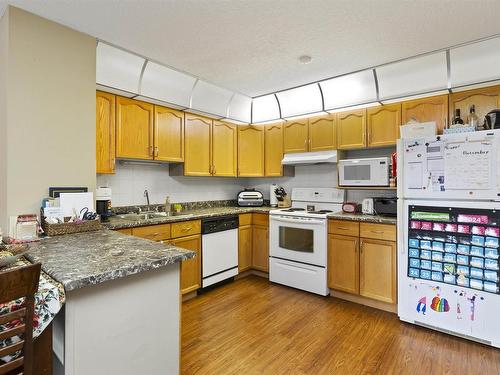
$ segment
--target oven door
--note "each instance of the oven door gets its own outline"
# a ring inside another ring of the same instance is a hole
[[[327,220],[323,219],[318,219],[275,215],[271,215],[270,220],[270,234],[269,238],[270,252],[270,256],[272,257],[295,261],[322,267],[326,267],[327,255]]]

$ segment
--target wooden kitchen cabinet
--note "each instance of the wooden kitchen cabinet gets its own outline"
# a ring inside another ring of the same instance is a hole
[[[379,147],[395,145],[396,141],[399,137],[399,131],[401,123],[401,103],[398,103],[390,105],[384,105],[379,107],[369,108],[367,110],[367,147]]]
[[[283,123],[275,123],[265,127],[265,176],[283,176],[283,167],[281,163],[284,154],[283,149]]]
[[[147,103],[131,99],[118,96],[116,99],[116,157],[121,158],[153,160],[154,156],[153,134],[154,122],[154,105]]]
[[[309,147],[309,131],[308,118],[304,119],[291,121],[285,121],[284,125],[283,136],[283,143],[284,153],[307,152]]]
[[[159,106],[154,106],[154,159],[156,160],[174,162],[182,162],[184,159],[184,112],[165,107]]]
[[[240,273],[248,270],[252,268],[252,259],[253,229],[251,225],[247,225],[238,227],[238,269]]]
[[[335,116],[329,115],[319,117],[309,118],[309,147],[308,151],[314,152],[315,151],[320,151],[333,150],[337,148],[336,130],[335,121]]]
[[[450,123],[455,116],[455,109],[460,109],[460,114],[463,121],[467,124],[469,112],[471,105],[475,105],[475,111],[479,120],[479,124],[483,124],[485,115],[492,110],[500,108],[500,86],[494,86],[492,87],[481,88],[477,89],[464,91],[450,94],[449,101],[449,117]]]
[[[334,289],[345,292],[355,294],[359,294],[359,238],[350,236],[330,234],[328,237],[329,244],[328,261],[328,287]]]
[[[96,94],[96,173],[101,174],[111,174],[115,172],[115,128],[116,124],[115,111],[115,105],[116,97],[113,95],[108,93],[97,91]]]
[[[201,234],[172,239],[170,242],[175,246],[196,252],[196,257],[181,262],[181,278],[180,285],[181,295],[195,291],[201,287]]]
[[[252,240],[253,244],[252,249],[252,264],[254,269],[265,272],[269,272],[269,247],[268,226],[254,225],[252,229]]]
[[[396,303],[396,279],[397,275],[396,266],[396,242],[362,238],[360,244],[360,282],[359,291],[360,295],[366,297],[393,304]]]
[[[235,125],[213,120],[212,129],[212,140],[211,144],[212,166],[212,175],[219,176],[233,177],[237,175],[237,126]]]
[[[264,155],[265,153],[265,140],[264,127],[260,125],[248,125],[246,126],[238,126],[238,176],[245,177],[261,177],[265,175]]]
[[[366,147],[366,112],[365,108],[360,110],[349,111],[337,113],[336,121],[337,127],[337,149],[354,149]]]
[[[139,227],[132,228],[132,235],[138,237],[154,241],[164,241],[170,239],[171,235],[171,224],[157,224],[159,225],[154,225]]]
[[[212,120],[208,118],[196,115],[185,113],[185,150],[184,171],[184,175],[189,176],[211,176],[211,132]]]
[[[188,236],[201,233],[201,220],[193,220],[189,221],[176,222],[171,224],[171,237],[174,238]]]
[[[448,102],[449,96],[447,95],[442,95],[407,101],[402,103],[402,123],[405,124],[413,119],[419,122],[424,122],[435,121],[436,123],[438,134],[442,134],[448,122]]]

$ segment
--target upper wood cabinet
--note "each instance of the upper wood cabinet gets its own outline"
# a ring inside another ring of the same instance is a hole
[[[189,176],[210,176],[212,171],[211,156],[211,132],[212,120],[201,116],[185,113],[185,150],[184,171],[184,175]]]
[[[157,160],[175,162],[182,162],[184,159],[184,112],[160,106],[155,106],[154,111],[154,159]]]
[[[362,238],[360,244],[360,295],[370,298],[389,303],[396,303],[396,280],[397,276],[396,265],[396,242],[390,241]]]
[[[265,176],[282,176],[283,172],[283,168],[281,162],[283,158],[283,127],[282,123],[275,123],[265,127]]]
[[[332,150],[337,148],[336,130],[335,121],[335,115],[325,115],[325,116],[309,118],[309,147],[308,151],[317,151]]]
[[[154,106],[151,104],[118,96],[116,99],[116,156],[120,158],[143,159],[150,160],[154,159],[153,140]]]
[[[359,238],[343,235],[329,234],[328,239],[329,252],[328,253],[328,286],[330,288],[345,292],[355,294],[359,294]]]
[[[448,94],[442,95],[402,102],[402,123],[405,124],[413,119],[419,122],[424,122],[435,121],[436,123],[438,134],[442,134],[448,123]]]
[[[337,113],[337,149],[353,149],[366,147],[366,110],[363,109],[359,110],[349,111]]]
[[[238,176],[247,177],[261,177],[265,175],[264,157],[265,153],[264,147],[265,141],[264,127],[260,125],[249,125],[245,126],[238,126]]]
[[[309,147],[309,133],[308,118],[300,120],[292,121],[285,121],[284,126],[283,145],[284,149],[284,153],[307,152]]]
[[[96,94],[96,173],[115,173],[115,96],[108,93],[97,91]]]
[[[283,134],[284,142],[284,153],[305,152],[322,151],[336,149],[337,142],[336,137],[335,116],[327,115],[323,116],[311,118],[285,122]]]
[[[236,176],[237,172],[237,129],[236,125],[226,123],[214,120],[212,127],[212,141],[211,145],[212,159],[212,175],[217,176]]]
[[[387,105],[367,109],[367,147],[380,147],[394,145],[399,137],[399,131],[401,123],[401,104],[399,103]]]
[[[483,123],[485,115],[491,110],[500,108],[500,86],[492,86],[494,87],[489,87],[454,93],[450,95],[449,112],[449,118],[451,123],[455,115],[455,109],[460,109],[462,119],[466,124],[468,121],[468,116],[471,105],[475,105],[475,111],[479,120],[479,124]]]

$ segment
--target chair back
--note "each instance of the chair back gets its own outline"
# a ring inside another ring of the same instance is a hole
[[[19,340],[12,340],[11,344],[6,346],[0,347],[0,358],[21,351],[20,355],[11,361],[0,365],[0,375],[21,373],[27,375],[31,375],[33,371],[32,367],[33,359],[33,326],[34,304],[34,295],[38,288],[41,264],[34,264],[28,266],[16,268],[5,271],[0,271],[0,304],[5,304],[20,298],[25,298],[24,306],[16,310],[0,314],[0,325],[5,325],[10,328],[0,331],[0,341],[15,337],[19,337]]]

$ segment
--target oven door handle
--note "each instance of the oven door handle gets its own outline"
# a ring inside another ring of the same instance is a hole
[[[280,217],[271,217],[272,222],[273,221],[289,223],[296,224],[307,224],[320,225],[324,225],[325,221],[318,220],[312,219],[302,220],[304,219],[288,219]]]

